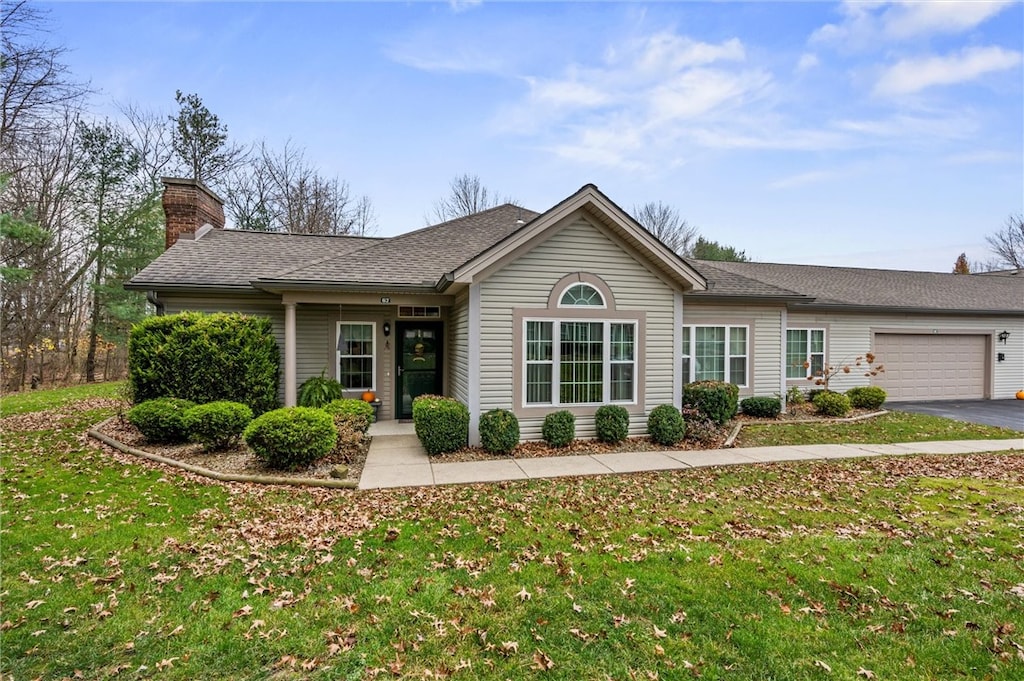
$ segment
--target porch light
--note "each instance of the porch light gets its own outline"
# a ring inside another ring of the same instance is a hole
[[[1001,343],[1006,344],[1010,334],[1006,329],[998,334],[997,338]]]

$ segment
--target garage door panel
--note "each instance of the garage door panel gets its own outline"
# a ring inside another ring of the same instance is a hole
[[[911,334],[877,334],[875,338],[875,353],[886,369],[872,381],[886,390],[890,400],[985,398],[987,335]]]

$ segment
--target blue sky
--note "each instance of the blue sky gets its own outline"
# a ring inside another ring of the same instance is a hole
[[[1024,93],[1022,73],[1024,3],[971,1],[967,2],[753,3],[515,3],[511,2],[409,3],[48,3],[55,41],[70,49],[66,60],[76,77],[92,80],[99,114],[124,101],[172,114],[175,89],[198,93],[240,143],[264,139],[279,148],[290,138],[328,175],[336,175],[373,200],[382,236],[419,228],[454,176],[467,172],[533,210],[545,210],[586,183],[594,183],[624,208],[657,199],[671,204],[706,237],[738,247],[758,261],[949,271],[962,250],[973,260],[988,259],[984,237],[1000,227],[1009,214],[1024,210]]]

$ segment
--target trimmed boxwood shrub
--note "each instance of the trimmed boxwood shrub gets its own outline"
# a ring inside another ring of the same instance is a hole
[[[851,407],[849,398],[844,394],[828,391],[822,391],[814,396],[812,401],[817,411],[824,416],[837,417],[845,416],[849,412]]]
[[[133,327],[128,342],[130,391],[137,403],[161,397],[177,397],[201,404],[222,400],[241,402],[259,414],[278,406],[279,353],[270,319],[236,314],[205,314],[189,312],[173,315],[149,317]]]
[[[735,416],[738,406],[738,396],[739,390],[736,385],[720,381],[698,381],[684,386],[683,395],[683,403],[699,410],[706,416],[720,425],[724,425],[728,421]]]
[[[680,411],[672,405],[664,404],[654,408],[648,416],[648,432],[655,443],[666,446],[673,446],[680,442],[686,434],[686,425]]]
[[[565,409],[546,414],[542,427],[542,437],[550,446],[559,448],[567,446],[575,439],[575,415]]]
[[[343,395],[343,386],[336,380],[322,375],[317,377],[312,377],[303,382],[298,391],[298,406],[321,408],[333,401],[341,399]]]
[[[201,443],[209,451],[224,449],[234,445],[253,417],[253,412],[247,405],[230,401],[217,401],[189,408],[182,417],[190,440]]]
[[[520,439],[520,429],[518,419],[512,412],[502,409],[492,409],[481,416],[479,422],[479,429],[482,445],[485,450],[491,453],[507,454],[513,451]]]
[[[413,402],[413,417],[416,434],[429,456],[459,450],[468,444],[469,423],[470,419],[468,407],[455,399],[431,395],[420,395]]]
[[[320,409],[301,407],[291,407],[270,411],[254,419],[244,431],[245,442],[267,467],[284,470],[301,468],[326,455],[334,448],[338,435],[331,415]]]
[[[619,443],[627,438],[629,427],[629,414],[626,408],[618,405],[604,405],[597,409],[595,415],[595,427],[598,440],[608,443]]]
[[[761,418],[777,418],[781,412],[781,400],[774,397],[750,397],[742,400],[740,404],[743,413],[752,417]]]
[[[360,399],[341,398],[333,400],[322,407],[323,410],[335,417],[335,422],[340,417],[347,421],[353,427],[365,434],[374,419],[374,411],[372,405]]]
[[[127,419],[134,426],[151,442],[160,443],[176,443],[185,442],[188,438],[188,434],[183,418],[186,411],[196,405],[192,401],[182,399],[166,397],[146,401],[136,405],[127,412]]]
[[[885,402],[887,395],[885,390],[876,386],[861,386],[852,388],[846,391],[846,395],[849,399],[852,407],[863,409],[878,409]]]

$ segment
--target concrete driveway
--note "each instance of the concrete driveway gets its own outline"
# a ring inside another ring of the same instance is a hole
[[[904,411],[945,417],[961,421],[1005,427],[1020,431],[1024,430],[1024,400],[952,400],[899,402],[885,403],[884,408],[895,411]]]

